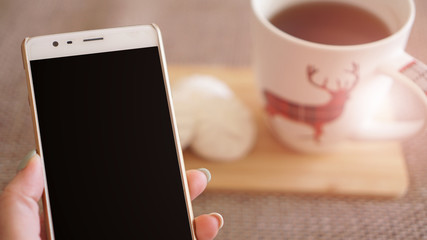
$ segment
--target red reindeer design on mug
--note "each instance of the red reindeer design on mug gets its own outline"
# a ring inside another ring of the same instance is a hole
[[[323,90],[329,93],[331,97],[329,101],[322,105],[302,105],[279,97],[268,91],[264,91],[267,103],[266,104],[267,112],[272,115],[278,114],[291,120],[308,124],[314,128],[314,140],[320,143],[320,139],[323,133],[323,126],[327,123],[331,122],[338,118],[342,113],[346,103],[349,98],[349,94],[356,86],[359,80],[359,68],[357,64],[353,62],[351,70],[344,70],[353,75],[354,79],[350,82],[344,83],[343,80],[337,79],[336,84],[337,84],[335,89],[328,88],[329,79],[325,78],[321,84],[317,82],[312,78],[318,71],[314,66],[310,65],[307,68],[308,81],[314,86]]]

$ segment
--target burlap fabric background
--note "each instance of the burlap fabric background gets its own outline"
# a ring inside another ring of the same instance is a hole
[[[14,176],[16,167],[21,158],[34,147],[33,133],[26,93],[25,80],[20,53],[20,45],[24,37],[36,35],[157,22],[163,30],[167,59],[170,64],[196,64],[230,66],[250,66],[249,0],[160,0],[123,0],[119,1],[107,0],[100,1],[88,0],[66,1],[42,0],[0,0],[0,189]],[[425,146],[427,139],[427,133],[403,143],[410,176],[410,187],[405,197],[396,200],[362,197],[340,197],[313,195],[233,192],[209,192],[194,201],[195,214],[217,211],[223,214],[226,224],[217,239],[427,239],[427,150]],[[413,32],[408,45],[408,52],[427,63],[427,0],[416,0],[417,8],[417,16]]]

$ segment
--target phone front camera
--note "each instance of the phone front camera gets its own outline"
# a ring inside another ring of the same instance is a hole
[[[56,41],[55,41],[51,44],[55,47],[56,47],[60,44]]]

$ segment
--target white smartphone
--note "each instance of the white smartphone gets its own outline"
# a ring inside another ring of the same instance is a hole
[[[50,239],[62,240],[111,239],[195,239],[191,204],[173,110],[167,72],[160,31],[155,24],[147,25],[59,34],[26,38],[22,45],[24,65],[27,74],[29,98],[33,118],[37,149],[43,161],[45,178],[44,207],[47,223],[47,234]]]

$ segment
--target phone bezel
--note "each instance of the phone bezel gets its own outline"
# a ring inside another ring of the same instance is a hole
[[[26,74],[29,104],[30,104],[33,126],[35,132],[36,150],[41,157],[42,162],[44,167],[42,146],[38,121],[35,95],[34,92],[30,61],[35,60],[79,55],[132,49],[158,46],[169,111],[175,142],[176,152],[178,159],[182,185],[184,191],[188,218],[192,237],[195,240],[194,219],[189,190],[185,170],[183,158],[173,106],[165,56],[161,33],[159,27],[155,24],[143,25],[75,32],[32,37],[25,38],[22,44],[22,55],[24,67]],[[49,193],[46,181],[46,173],[43,167],[44,183],[44,191],[42,197],[45,217],[47,220],[47,234],[49,239],[54,240],[54,232],[49,199]],[[58,42],[59,46],[52,46],[54,41]],[[71,45],[66,42],[72,41]],[[86,39],[94,39],[88,41]]]

